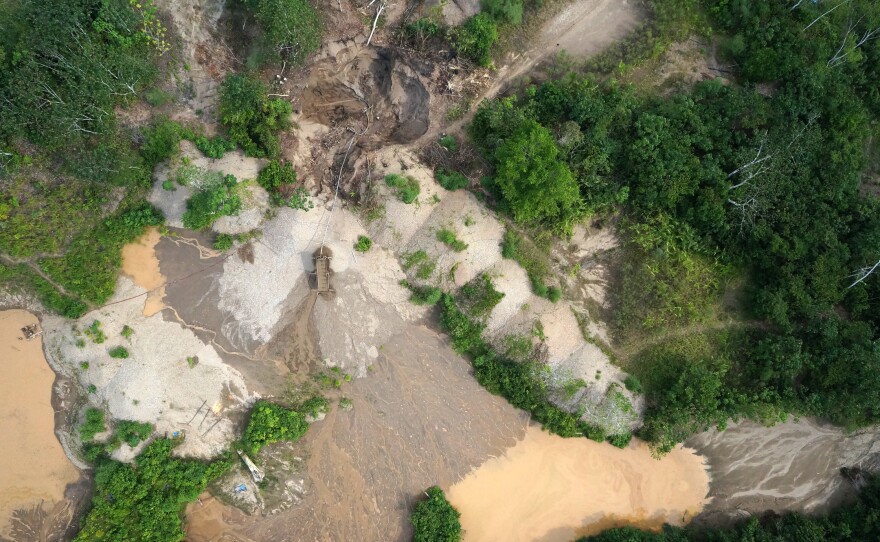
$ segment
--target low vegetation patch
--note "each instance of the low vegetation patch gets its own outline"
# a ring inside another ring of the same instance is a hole
[[[455,232],[447,228],[444,228],[437,231],[436,236],[437,239],[456,252],[461,252],[468,248],[467,244],[457,238]]]
[[[225,175],[220,183],[202,188],[189,199],[186,205],[187,209],[183,215],[182,220],[185,227],[195,230],[202,230],[208,228],[221,216],[236,216],[240,211],[243,205],[236,189],[237,181],[233,175]]]
[[[454,171],[448,171],[442,168],[438,168],[435,172],[435,177],[438,182],[444,189],[452,191],[460,189],[467,188],[470,184],[469,179],[462,174]]]
[[[307,431],[308,425],[303,414],[294,410],[272,403],[264,401],[258,401],[254,407],[242,440],[242,444],[247,451],[252,454],[258,454],[261,448],[268,444],[281,441],[296,441]]]
[[[369,251],[372,246],[372,240],[368,237],[359,234],[357,241],[354,246],[355,250],[362,253]]]
[[[411,204],[415,202],[420,192],[420,186],[418,180],[410,176],[405,176],[397,174],[390,174],[385,176],[385,181],[388,186],[394,188],[399,199],[406,204]]]

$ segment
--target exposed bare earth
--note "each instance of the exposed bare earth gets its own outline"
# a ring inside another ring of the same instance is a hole
[[[411,326],[382,345],[382,350],[368,377],[356,381],[343,391],[354,403],[351,411],[336,409],[311,427],[301,446],[307,452],[308,494],[298,506],[263,519],[224,511],[222,535],[199,537],[195,533],[206,532],[205,522],[217,522],[217,507],[190,506],[191,538],[194,542],[201,540],[406,540],[409,535],[408,518],[413,502],[426,487],[438,483],[449,486],[476,466],[516,442],[525,432],[526,420],[523,414],[481,389],[469,373],[468,363],[452,352],[444,339],[425,327]]]

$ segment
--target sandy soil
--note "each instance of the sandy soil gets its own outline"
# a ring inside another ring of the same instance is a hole
[[[39,505],[49,508],[64,499],[65,488],[79,479],[79,473],[66,457],[54,432],[54,411],[51,403],[52,387],[56,377],[44,358],[41,337],[28,341],[22,338],[21,328],[39,322],[33,314],[20,310],[0,311],[0,379],[4,384],[4,390],[0,397],[0,434],[7,436],[0,443],[0,535],[8,534],[9,524],[13,511]]]
[[[94,384],[97,392],[88,395],[90,402],[109,411],[109,418],[134,420],[153,423],[158,434],[185,433],[187,438],[177,450],[184,455],[208,457],[222,451],[235,436],[235,428],[228,415],[254,400],[240,373],[223,362],[213,345],[199,338],[194,331],[176,319],[173,311],[165,310],[148,317],[144,316],[145,291],[126,277],[120,277],[116,293],[108,305],[85,315],[74,324],[58,319],[47,321],[47,353],[53,366],[78,381],[83,388]],[[100,322],[107,341],[97,344],[81,332],[96,320]],[[128,359],[114,359],[109,356],[109,349],[117,345],[125,347],[129,353]],[[124,445],[113,456],[123,460],[131,459],[138,452]],[[128,340],[120,335],[125,324],[135,331]],[[200,416],[193,417],[204,403]]]
[[[448,490],[449,501],[460,510],[465,542],[504,540],[512,542],[569,542],[582,535],[593,534],[614,525],[635,525],[643,528],[658,529],[665,523],[680,525],[702,509],[708,490],[709,478],[702,458],[691,450],[678,448],[659,461],[655,460],[644,443],[635,441],[625,450],[583,439],[566,439],[549,434],[531,425],[523,440],[500,457],[488,461]]]

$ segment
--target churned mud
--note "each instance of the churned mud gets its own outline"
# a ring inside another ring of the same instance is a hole
[[[306,494],[301,504],[267,517],[253,517],[211,501],[191,505],[188,510],[188,531],[191,542],[239,540],[347,540],[370,541],[406,540],[410,538],[409,516],[413,505],[425,488],[437,484],[449,486],[492,456],[497,456],[523,436],[527,424],[524,414],[482,389],[469,373],[469,364],[450,349],[444,338],[424,327],[413,325],[384,343],[368,377],[356,380],[342,390],[352,402],[352,410],[333,408],[323,421],[314,423],[302,442],[307,472]]]
[[[706,457],[712,473],[711,495],[713,499],[702,519],[715,520],[736,519],[748,513],[758,513],[766,511],[804,510],[810,512],[820,512],[839,504],[841,500],[854,493],[854,488],[840,474],[840,467],[856,467],[875,471],[880,465],[880,445],[877,427],[848,434],[840,428],[809,419],[803,419],[767,427],[751,422],[737,424],[722,432],[711,430],[691,438],[687,443]]]
[[[613,526],[630,525],[657,530],[665,523],[681,525],[701,510],[708,492],[709,478],[702,458],[690,449],[678,448],[659,461],[653,458],[646,444],[636,441],[624,450],[585,439],[563,439],[531,425],[524,439],[499,458],[491,459],[448,490],[448,499],[460,510],[465,542],[504,540],[515,541],[568,542],[582,535],[593,534]]]
[[[21,519],[34,509],[39,509],[44,515],[56,505],[64,501],[66,487],[79,479],[79,473],[65,455],[54,431],[55,413],[51,403],[55,375],[47,363],[43,353],[41,337],[36,337],[29,341],[24,339],[20,328],[39,322],[30,312],[18,310],[0,311],[0,380],[3,384],[3,392],[0,396],[0,434],[5,436],[0,442],[0,536],[13,535],[13,515]]]

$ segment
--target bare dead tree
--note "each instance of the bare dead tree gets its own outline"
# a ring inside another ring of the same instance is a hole
[[[849,289],[864,281],[880,267],[880,259],[872,266],[867,266],[862,268],[849,276],[851,277],[855,277],[855,281],[846,288]]]
[[[847,4],[851,3],[852,0],[844,0],[839,3],[822,14],[805,27],[804,27],[803,31],[807,30],[823,18],[834,11],[841,6]]]
[[[791,162],[797,162],[796,152],[798,148],[797,143],[818,118],[818,114],[812,114],[785,146],[768,142],[768,133],[763,134],[758,148],[753,158],[727,175],[729,180],[738,177],[738,182],[730,186],[729,190],[730,194],[727,201],[740,216],[740,222],[739,226],[741,233],[754,224],[754,220],[763,210],[765,197],[766,183],[757,182],[760,178],[777,167],[782,159]]]
[[[379,18],[386,7],[386,1],[382,0],[377,7],[375,16],[370,34],[366,43],[367,46],[369,46],[375,31]],[[372,5],[376,0],[372,0],[368,6],[368,7]]]

